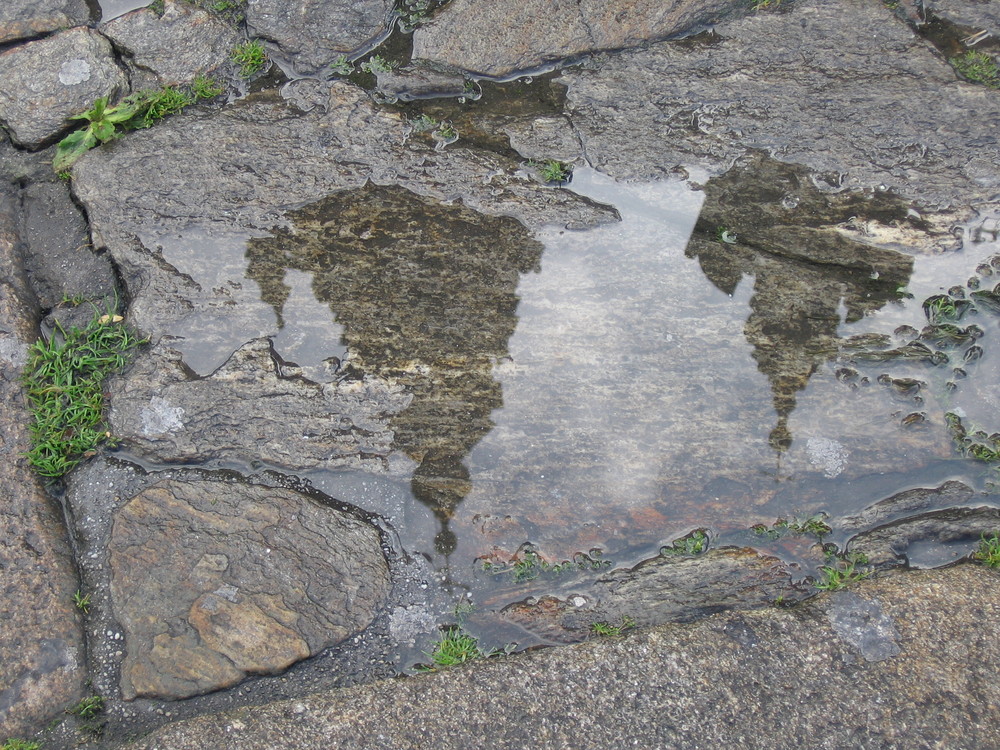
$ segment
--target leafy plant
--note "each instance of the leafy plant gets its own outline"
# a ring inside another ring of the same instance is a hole
[[[805,518],[797,517],[790,520],[786,519],[779,519],[769,527],[763,524],[754,525],[751,529],[755,534],[773,539],[778,539],[789,534],[804,535],[811,535],[820,539],[832,531],[831,527],[826,523],[827,515],[821,512]]]
[[[96,146],[114,139],[124,131],[147,128],[166,117],[201,99],[211,98],[223,92],[222,88],[211,78],[199,76],[192,84],[190,93],[169,86],[158,90],[142,90],[122,99],[118,104],[110,106],[108,97],[97,98],[90,109],[69,119],[87,121],[87,126],[65,137],[57,146],[53,164],[54,171],[62,177],[69,174],[68,170],[84,153]]]
[[[78,716],[82,719],[88,720],[94,718],[103,712],[104,708],[104,698],[98,695],[83,698],[79,703],[72,707],[66,709],[66,713]]]
[[[388,72],[397,67],[397,63],[391,62],[379,55],[375,55],[360,65],[362,71],[372,74],[376,74],[382,72]]]
[[[354,72],[354,68],[348,59],[346,55],[341,55],[330,64],[329,67],[330,72],[336,75],[343,76],[347,76]]]
[[[74,605],[85,614],[89,613],[89,607],[91,603],[91,594],[84,595],[81,590],[77,590],[73,596]]]
[[[591,624],[591,633],[597,636],[604,637],[615,637],[619,636],[624,632],[636,626],[635,620],[628,616],[622,615],[618,624],[613,624],[605,622],[596,622]]]
[[[571,179],[572,173],[572,166],[566,163],[553,159],[548,159],[543,161],[530,161],[529,165],[537,169],[539,175],[545,183],[566,183]]]
[[[420,133],[427,132],[433,130],[438,126],[438,122],[432,117],[426,114],[419,115],[421,116],[410,121],[411,126],[415,132]]]
[[[27,454],[30,463],[42,477],[59,478],[92,453],[96,446],[110,437],[103,423],[103,380],[125,366],[132,350],[142,342],[123,325],[119,316],[105,315],[93,319],[84,330],[74,327],[68,331],[58,328],[48,340],[40,340],[31,347],[23,378],[32,419],[30,430],[32,447]]]
[[[678,556],[684,555],[691,556],[700,554],[707,549],[709,541],[707,534],[702,530],[695,530],[686,536],[673,541],[671,545],[661,547],[659,551],[660,555],[669,556],[675,555]]]
[[[980,83],[992,88],[1000,88],[1000,67],[990,54],[979,51],[968,51],[964,55],[950,59],[951,64],[962,77],[971,82]]]
[[[267,54],[261,41],[257,39],[253,39],[238,45],[232,49],[230,56],[234,63],[239,66],[240,75],[244,78],[250,78],[264,67],[268,60]]]
[[[820,590],[833,591],[845,588],[852,583],[868,578],[874,574],[874,570],[870,568],[860,568],[868,563],[868,557],[862,553],[854,552],[849,552],[842,555],[828,555],[828,565],[820,567],[820,578],[814,582],[814,587]]]
[[[991,568],[1000,568],[1000,534],[995,532],[990,536],[982,534],[979,546],[976,551],[972,554],[972,559],[977,561]]]

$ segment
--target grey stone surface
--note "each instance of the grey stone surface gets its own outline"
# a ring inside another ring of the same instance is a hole
[[[168,726],[129,746],[133,750],[269,750],[274,747],[444,749],[481,746],[484,737],[504,747],[572,748],[666,747],[677,748],[736,747],[781,749],[865,747],[976,748],[1000,744],[1000,692],[992,676],[1000,663],[996,573],[963,565],[947,570],[895,576],[794,608],[728,613],[691,625],[667,626],[610,639],[481,662],[426,677],[380,683],[211,716]]]
[[[228,63],[230,51],[243,39],[236,31],[213,14],[184,2],[165,0],[163,14],[159,15],[148,7],[119,17],[101,25],[100,29],[126,56],[126,60],[137,69],[136,76],[152,74],[154,86],[167,86],[190,83],[197,75],[207,75]]]
[[[301,73],[318,72],[342,55],[366,49],[387,32],[394,5],[391,0],[248,0],[246,7],[247,28],[250,36],[263,38],[276,44],[279,52],[295,70]]]
[[[716,35],[701,42],[661,43],[644,50],[597,57],[576,68],[563,71],[559,79],[568,85],[568,110],[591,164],[609,174],[623,178],[664,176],[677,164],[722,171],[749,149],[765,150],[780,160],[807,166],[828,189],[887,188],[923,207],[962,206],[989,199],[1000,187],[995,165],[1000,161],[1000,92],[960,82],[949,65],[922,39],[881,4],[858,0],[804,1],[791,12],[758,13],[717,25]]]
[[[904,491],[882,500],[857,514],[846,517],[837,521],[837,528],[850,531],[861,531],[884,525],[893,520],[926,512],[969,503],[975,494],[971,488],[961,482],[949,481],[937,488],[920,488]]]
[[[292,491],[226,482],[179,482],[166,480],[140,492],[117,511],[109,544],[112,608],[124,631],[127,651],[122,668],[122,695],[127,701],[138,696],[181,698],[231,686],[249,673],[275,673],[365,629],[384,604],[391,581],[377,530],[367,524]]]
[[[20,263],[13,196],[4,189],[0,194],[0,411],[0,595],[0,737],[17,736],[34,730],[81,696],[86,675],[81,619],[72,602],[78,584],[61,511],[46,494],[23,454],[30,447],[27,414],[20,378],[28,357],[28,348],[37,336],[37,306]]]
[[[984,30],[989,31],[995,40],[1000,31],[1000,11],[995,2],[985,2],[981,0],[932,0],[924,4],[932,14],[946,21],[978,31]]]
[[[37,182],[29,185],[21,192],[21,234],[24,239],[25,264],[29,280],[40,305],[44,309],[54,308],[66,297],[79,299],[96,300],[101,307],[103,301],[115,302],[116,286],[113,269],[108,256],[95,254],[90,245],[88,227],[85,217],[71,199],[67,185],[62,182]]]
[[[414,32],[413,56],[485,75],[502,77],[589,52],[630,47],[685,32],[710,22],[744,5],[732,0],[672,0],[668,2],[644,0],[610,3],[599,0],[503,0],[485,5],[469,0],[452,0],[428,22]]]
[[[113,430],[139,455],[161,462],[201,463],[218,459],[257,460],[295,469],[360,467],[372,463],[371,470],[379,471],[391,451],[393,436],[389,419],[408,405],[411,398],[401,387],[376,377],[349,382],[318,384],[300,378],[288,377],[280,370],[268,339],[255,339],[236,351],[223,366],[206,378],[192,379],[177,355],[160,349],[136,364],[116,387],[109,420]],[[259,408],[263,398],[268,404],[266,411]]]
[[[751,549],[719,548],[694,556],[661,556],[646,561],[631,569],[620,569],[600,578],[591,586],[580,592],[566,590],[557,595],[530,599],[510,605],[503,610],[504,617],[526,629],[557,643],[577,642],[591,637],[591,625],[596,622],[619,624],[626,618],[639,626],[675,622],[690,622],[719,611],[761,608],[778,602],[789,605],[813,595],[816,591],[806,579],[807,573],[798,565],[789,565],[771,556],[762,555]],[[818,561],[822,557],[817,549],[813,557]]]
[[[66,119],[89,109],[98,97],[107,96],[113,99],[127,92],[128,82],[124,72],[117,64],[110,43],[102,36],[89,28],[75,28],[10,49],[0,55],[0,120],[7,128],[16,143],[29,148],[41,147],[72,126]]]
[[[33,37],[67,28],[86,24],[91,15],[86,0],[7,0],[0,8],[0,43]]]

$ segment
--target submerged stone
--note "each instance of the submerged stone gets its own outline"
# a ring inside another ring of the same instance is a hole
[[[177,699],[228,687],[252,673],[274,674],[366,628],[386,601],[391,580],[378,533],[372,526],[293,491],[225,482],[164,480],[140,492],[117,511],[109,543],[112,609],[124,630],[127,651],[122,665],[121,690],[126,701],[141,696]]]

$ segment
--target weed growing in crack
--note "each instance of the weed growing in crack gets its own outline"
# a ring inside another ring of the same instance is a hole
[[[962,77],[971,82],[982,84],[991,88],[1000,89],[1000,67],[992,56],[985,52],[979,51],[968,51],[963,55],[950,59],[951,64]]]
[[[972,554],[972,559],[985,565],[991,568],[1000,568],[1000,534],[996,532],[989,536],[982,534],[978,549]]]
[[[238,45],[232,49],[230,56],[232,60],[239,68],[240,75],[244,78],[250,78],[264,67],[268,60],[266,51],[261,41],[257,39],[253,39]]]
[[[601,637],[616,637],[622,635],[622,633],[636,627],[636,623],[634,619],[623,614],[617,624],[613,624],[606,622],[596,622],[591,625],[590,631],[593,635]]]
[[[813,584],[816,589],[827,591],[833,591],[840,590],[855,582],[869,578],[874,574],[874,569],[866,566],[868,562],[867,556],[858,552],[848,552],[841,555],[829,554],[827,560],[828,564],[820,568],[820,576]]]
[[[132,352],[142,342],[123,325],[119,316],[103,315],[95,318],[84,328],[57,329],[48,340],[41,339],[31,347],[23,379],[32,419],[30,430],[32,446],[26,455],[39,476],[59,478],[93,453],[95,448],[110,437],[103,422],[103,382],[107,376],[122,369],[129,360]]]
[[[83,612],[84,614],[88,614],[91,601],[91,594],[84,595],[81,590],[78,589],[73,596],[73,602],[76,608]]]
[[[564,184],[570,181],[573,169],[571,165],[554,159],[549,159],[541,161],[529,161],[529,166],[537,170],[538,174],[545,183],[553,183]]]

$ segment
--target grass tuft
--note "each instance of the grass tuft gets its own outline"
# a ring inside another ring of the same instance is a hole
[[[991,568],[1000,568],[1000,534],[995,532],[990,536],[982,535],[978,549],[972,555],[972,559],[985,565]]]
[[[142,342],[122,324],[119,316],[104,315],[94,318],[85,328],[57,329],[48,340],[40,339],[31,347],[23,381],[32,417],[30,431],[32,447],[26,454],[35,471],[43,477],[59,478],[91,454],[98,445],[110,437],[103,420],[103,381],[109,375],[122,369],[128,361],[132,350]]]
[[[264,67],[268,59],[266,51],[260,40],[254,39],[238,45],[231,52],[231,58],[239,67],[240,75],[244,78],[250,78]]]
[[[1000,67],[990,54],[979,51],[969,51],[963,55],[951,59],[951,64],[962,77],[971,82],[985,85],[992,88],[1000,88]]]

